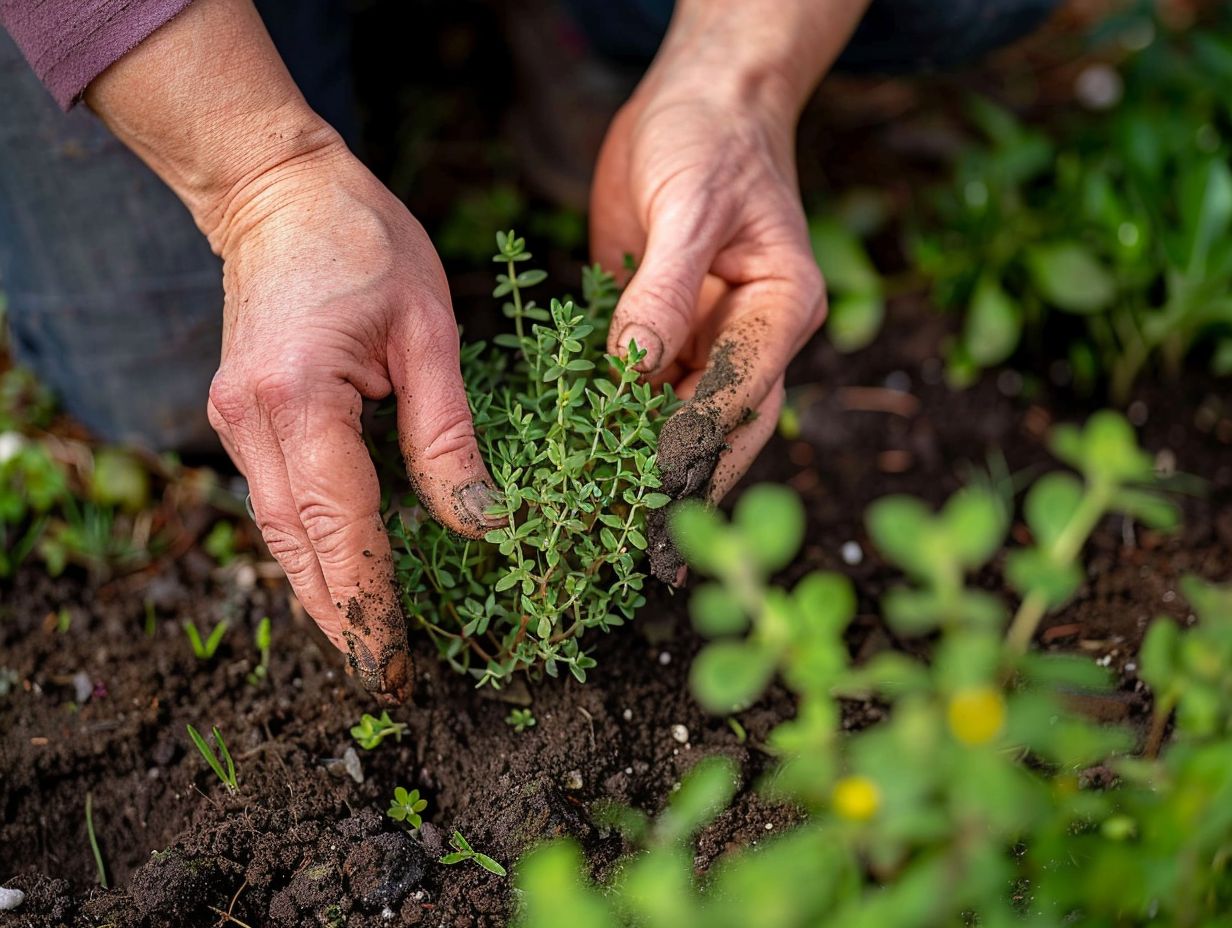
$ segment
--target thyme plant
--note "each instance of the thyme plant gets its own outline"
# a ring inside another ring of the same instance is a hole
[[[595,662],[579,644],[584,632],[623,625],[644,601],[642,591],[647,575],[638,566],[647,547],[646,513],[670,502],[659,490],[655,453],[660,424],[676,403],[669,387],[656,393],[634,369],[646,352],[632,341],[624,358],[605,353],[606,332],[618,294],[613,278],[596,266],[584,269],[582,301],[552,299],[544,308],[525,293],[547,277],[543,271],[525,267],[532,256],[513,232],[498,234],[495,260],[501,267],[494,293],[514,331],[495,336],[492,347],[476,342],[462,348],[462,366],[480,447],[503,499],[493,511],[509,521],[480,542],[457,538],[427,518],[411,495],[395,502],[387,518],[395,549],[395,565],[407,614],[430,635],[453,668],[472,675],[479,685],[499,686],[520,669],[557,675],[563,665],[581,682]]]

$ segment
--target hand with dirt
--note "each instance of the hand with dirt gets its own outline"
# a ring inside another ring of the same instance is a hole
[[[825,318],[824,283],[811,252],[795,173],[794,136],[799,110],[852,31],[866,3],[862,0],[681,0],[655,64],[612,123],[600,155],[591,196],[591,239],[595,261],[616,269],[628,253],[638,266],[616,309],[608,349],[623,353],[632,339],[649,351],[642,367],[655,382],[670,381],[689,402],[663,427],[658,456],[666,491],[676,498],[704,496],[718,502],[741,476],[773,432],[782,403],[785,367]],[[680,563],[669,557],[654,562],[655,575],[672,582]]]
[[[348,654],[365,686],[390,701],[405,699],[412,685],[405,620],[394,584],[390,546],[381,521],[379,483],[360,432],[361,401],[396,394],[402,449],[420,498],[444,525],[475,538],[490,528],[485,513],[492,503],[491,481],[478,452],[459,368],[458,337],[444,272],[424,231],[400,202],[369,173],[301,99],[248,0],[199,0],[91,84],[86,100],[181,196],[224,263],[225,302],[222,359],[210,393],[208,415],[232,458],[248,479],[257,525],[305,608],[335,645]]]

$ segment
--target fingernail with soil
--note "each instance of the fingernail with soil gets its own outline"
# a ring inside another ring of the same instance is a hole
[[[663,352],[662,340],[647,326],[637,323],[631,323],[621,331],[619,339],[619,352],[622,356],[627,354],[630,342],[636,342],[638,348],[646,351],[646,355],[637,366],[638,370],[644,373],[651,373],[659,367]]]
[[[458,491],[458,498],[470,517],[475,523],[498,528],[506,523],[505,516],[489,514],[489,511],[503,502],[503,498],[496,489],[484,482],[475,482]]]
[[[409,655],[404,652],[396,652],[389,656],[384,667],[381,667],[367,644],[351,633],[347,633],[346,638],[353,665],[365,689],[372,693],[385,704],[399,704],[409,696],[411,677]]]

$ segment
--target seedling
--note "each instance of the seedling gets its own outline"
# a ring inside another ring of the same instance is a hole
[[[261,619],[255,632],[254,641],[260,655],[260,663],[247,675],[247,680],[250,685],[258,686],[267,679],[269,665],[271,641],[271,619],[267,616]]]
[[[392,736],[400,743],[402,735],[409,729],[406,724],[392,721],[387,711],[382,711],[380,718],[367,714],[362,715],[360,722],[350,729],[350,733],[356,742],[366,750],[371,750],[377,747],[386,737]]]
[[[236,559],[236,531],[234,523],[224,520],[219,520],[212,528],[202,541],[202,548],[223,568]]]
[[[184,629],[196,658],[203,662],[212,660],[228,629],[228,623],[225,619],[212,629],[208,637],[203,640],[199,631],[194,622],[190,620],[185,622]]]
[[[388,817],[396,821],[405,823],[413,829],[419,829],[422,825],[422,818],[420,814],[427,806],[427,801],[421,798],[418,789],[409,791],[402,787],[397,787],[387,813]]]
[[[583,302],[553,300],[543,308],[525,295],[547,275],[524,265],[532,258],[521,238],[502,232],[495,261],[502,267],[494,293],[514,330],[495,337],[493,350],[477,343],[462,347],[462,367],[480,447],[502,497],[490,512],[508,523],[477,542],[457,538],[425,517],[413,497],[392,500],[388,521],[405,608],[435,641],[442,655],[459,671],[470,673],[480,685],[500,685],[518,670],[541,670],[554,677],[564,668],[582,682],[595,661],[577,643],[588,629],[608,630],[628,622],[644,600],[641,561],[647,545],[646,513],[670,502],[659,489],[654,454],[662,418],[674,408],[670,389],[656,394],[635,369],[645,350],[631,343],[624,358],[604,354],[606,332],[617,293],[612,277],[595,267],[583,271]]]
[[[532,712],[529,708],[516,708],[511,710],[505,720],[507,724],[511,726],[516,733],[521,733],[537,724],[536,720]]]
[[[105,867],[95,830],[93,818],[93,809],[92,792],[87,792],[85,802],[85,815],[88,838],[96,866],[97,877],[99,885],[104,889],[109,889]]]
[[[232,758],[221,733],[216,726],[212,728],[212,736],[218,748],[217,754],[195,728],[190,724],[186,727],[190,738],[210,767],[230,792],[235,793],[238,789],[236,770]]]
[[[1132,429],[1120,414],[1104,412],[1094,414],[1083,429],[1062,425],[1055,430],[1051,444],[1055,454],[1083,475],[1083,481],[1064,473],[1046,475],[1031,488],[1025,503],[1025,516],[1035,538],[1035,545],[1011,553],[1006,566],[1006,579],[1024,597],[1011,626],[1008,639],[1013,652],[1022,653],[1027,649],[1044,614],[1070,600],[1084,577],[1078,558],[1092,531],[1107,512],[1120,512],[1160,531],[1172,531],[1180,521],[1176,507],[1149,485],[1155,480],[1152,460],[1138,445]]]
[[[439,864],[452,865],[470,860],[489,872],[501,877],[507,876],[507,872],[504,867],[486,854],[474,851],[460,831],[455,830],[450,840],[450,846],[455,850],[446,854],[439,859]]]

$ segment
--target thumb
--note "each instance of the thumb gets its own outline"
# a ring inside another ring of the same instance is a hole
[[[648,352],[638,368],[647,374],[661,371],[675,359],[687,342],[694,325],[700,289],[723,242],[729,218],[722,209],[713,209],[706,196],[683,193],[673,194],[667,188],[659,195],[665,205],[651,216],[644,255],[641,263],[617,305],[610,328],[608,351],[623,356],[632,340]]]
[[[432,326],[417,326],[413,339],[403,336],[393,338],[388,366],[397,401],[397,420],[400,444],[411,485],[421,502],[442,525],[469,538],[482,538],[485,533],[506,523],[503,517],[491,517],[487,512],[501,500],[480,454],[460,370],[458,332],[451,313],[446,312],[448,321]]]

